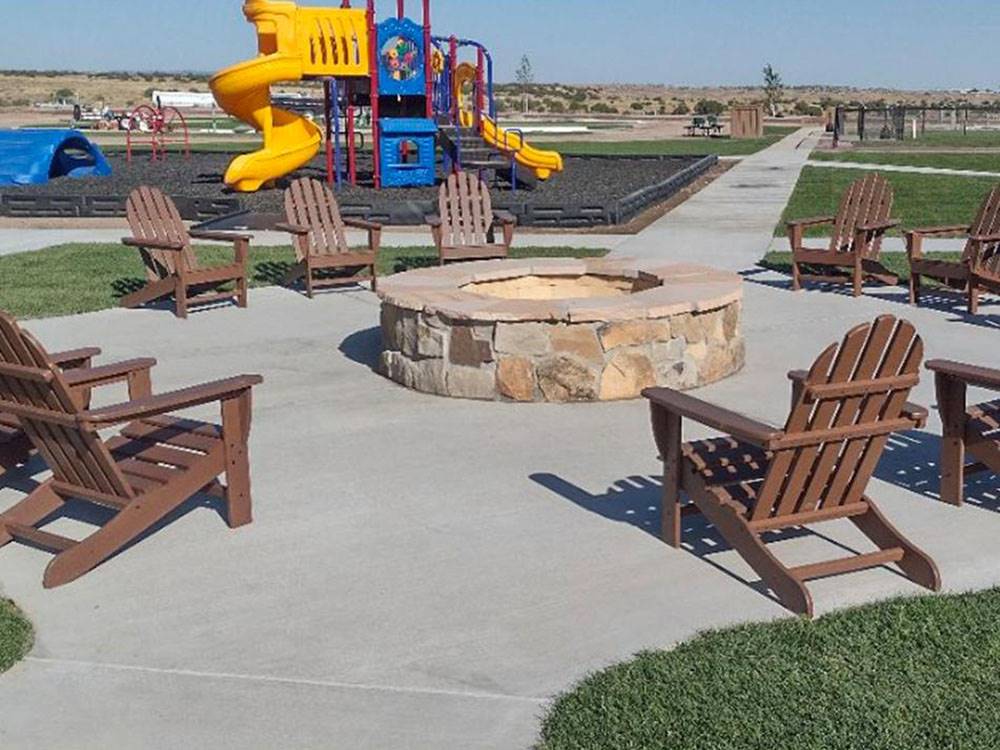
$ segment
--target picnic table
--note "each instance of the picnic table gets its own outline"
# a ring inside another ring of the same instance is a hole
[[[710,115],[708,116],[695,116],[690,124],[685,127],[686,135],[691,136],[700,135],[706,137],[710,137],[722,134],[722,126],[716,115]]]

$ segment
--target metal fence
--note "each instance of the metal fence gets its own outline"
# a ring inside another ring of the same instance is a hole
[[[960,133],[964,135],[979,131],[1000,131],[1000,106],[926,106],[899,105],[886,107],[837,107],[834,116],[834,141],[845,140],[867,141],[874,140],[899,140],[919,139],[934,133]]]

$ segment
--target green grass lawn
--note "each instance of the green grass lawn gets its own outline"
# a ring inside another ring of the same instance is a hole
[[[0,673],[5,672],[25,655],[31,647],[33,640],[33,629],[30,623],[13,603],[4,599],[0,599]]]
[[[908,282],[910,276],[908,258],[906,254],[901,252],[887,252],[881,254],[879,260],[884,265],[893,273],[898,275],[901,284]],[[790,275],[792,271],[792,257],[790,251],[772,251],[767,253],[759,263],[762,267]],[[957,261],[961,259],[961,252],[927,252],[924,256],[930,259],[946,261]],[[929,278],[924,278],[924,286],[934,286],[937,282]]]
[[[833,152],[825,151],[812,153],[811,159],[822,161],[881,164],[965,170],[1000,172],[1000,153],[915,153],[886,151],[880,152],[866,150],[861,151],[853,150]]]
[[[987,193],[996,182],[992,178],[943,175],[929,175],[885,172],[885,176],[893,187],[895,194],[893,217],[901,220],[904,228],[969,223]],[[807,165],[803,170],[780,223],[775,229],[775,236],[784,236],[786,220],[835,214],[843,192],[850,183],[862,176],[863,172]],[[824,236],[830,232],[828,225],[807,229],[808,236]]]
[[[137,251],[115,244],[65,244],[38,251],[0,256],[0,308],[22,318],[75,314],[114,307],[123,295],[138,288],[144,282],[145,274]],[[292,247],[257,247],[251,246],[251,285],[257,287],[279,284],[294,258]],[[429,247],[384,248],[379,255],[379,273],[383,275],[438,263],[436,251]],[[512,249],[511,257],[598,257],[606,254],[607,250],[560,247],[552,248],[524,247]],[[200,246],[195,248],[200,260],[207,264],[221,264],[232,261],[232,250],[222,246]]]
[[[737,156],[753,154],[777,142],[791,131],[783,130],[779,133],[766,134],[764,138],[756,139],[734,140],[727,137],[715,138],[691,137],[663,140],[610,142],[584,141],[540,141],[536,144],[539,148],[555,150],[565,155],[575,156],[586,155],[612,155],[619,156],[642,155],[659,155],[678,156],[701,155]]]
[[[1000,147],[1000,130],[970,131],[965,134],[960,131],[929,131],[915,139],[907,137],[904,141],[884,140],[874,138],[857,144],[858,148],[883,150],[895,148],[909,149],[914,148],[989,148]],[[878,129],[873,129],[871,124],[868,129],[868,133],[878,134]]]
[[[814,621],[791,619],[703,634],[667,652],[648,652],[590,677],[557,700],[545,718],[538,750],[921,750],[928,749],[995,750],[1000,744],[1000,670],[997,666],[1000,655],[1000,589],[974,594],[899,599],[832,614]]]

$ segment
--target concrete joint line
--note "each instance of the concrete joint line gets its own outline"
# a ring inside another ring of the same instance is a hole
[[[338,681],[223,672],[210,672],[193,670],[149,667],[68,659],[59,659],[27,656],[23,663],[33,663],[45,665],[78,667],[111,671],[141,673],[153,675],[256,682],[283,685],[305,686],[411,695],[439,696],[483,700],[501,700],[539,705],[547,703],[548,699],[536,697],[478,691],[469,691],[343,682]]]

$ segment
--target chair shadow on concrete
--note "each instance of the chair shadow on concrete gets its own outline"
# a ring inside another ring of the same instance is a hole
[[[111,560],[137,544],[159,532],[190,513],[200,509],[206,509],[215,513],[223,523],[227,523],[226,501],[212,495],[198,494],[177,507],[154,525],[144,530],[140,535],[118,550],[105,561]],[[48,524],[64,519],[96,527],[104,525],[116,515],[115,511],[86,502],[71,499],[61,508],[40,522],[37,527],[43,529]],[[0,487],[11,489],[28,494],[40,484],[34,477],[46,472],[48,467],[42,459],[34,455],[26,464],[10,470],[0,476]],[[77,537],[70,531],[69,536]]]
[[[559,476],[548,473],[534,473],[529,479],[586,510],[611,520],[632,525],[660,540],[662,480],[656,476],[634,475],[615,481],[605,494],[593,494]],[[712,555],[732,550],[730,546],[699,513],[682,516],[682,550],[692,554],[722,573],[780,604],[778,599],[761,580],[746,578],[712,559]],[[830,544],[850,554],[857,555],[859,551],[815,530],[798,527],[763,534],[764,542],[771,543],[801,538],[814,538]],[[891,568],[883,568],[901,577],[906,577]]]
[[[352,361],[364,365],[373,371],[377,371],[382,350],[382,333],[380,327],[374,327],[352,333],[344,339],[338,347],[339,351]]]
[[[984,312],[983,308],[1000,307],[1000,297],[987,295],[981,298],[979,314],[974,315],[968,314],[965,294],[925,284],[920,299],[920,308],[955,316],[946,322],[963,323],[1000,331],[1000,313]],[[741,276],[749,283],[784,291],[791,291],[791,278],[773,279],[754,278],[762,274],[773,273],[786,274],[786,270],[779,266],[762,266],[740,272]],[[909,302],[908,290],[902,286],[894,287],[866,284],[863,296],[913,309]],[[853,299],[850,286],[817,282],[803,282],[803,289],[807,291],[819,291]]]
[[[903,433],[897,433],[890,437],[883,455],[875,471],[875,478],[936,501],[940,501],[940,469],[941,437],[930,432],[913,430]],[[966,476],[965,489],[965,503],[1000,513],[1000,478],[988,471]]]

